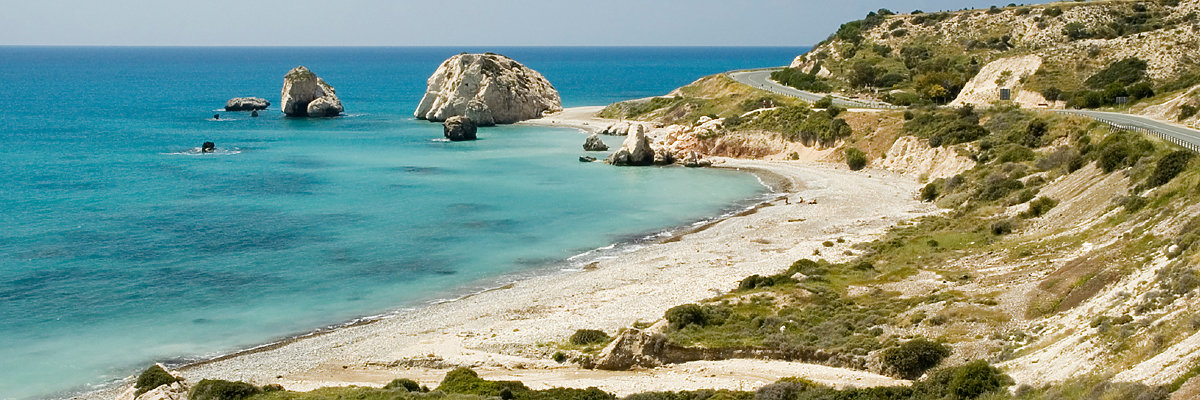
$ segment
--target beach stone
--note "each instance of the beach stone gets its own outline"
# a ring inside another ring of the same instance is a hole
[[[270,103],[268,100],[262,98],[252,97],[239,97],[228,100],[225,106],[225,111],[246,111],[263,110],[269,107]]]
[[[597,133],[591,133],[586,139],[583,145],[583,149],[586,151],[607,151],[608,147],[599,137]]]
[[[654,162],[655,155],[648,138],[643,131],[639,129],[634,133],[630,133],[623,143],[621,148],[606,159],[607,163],[618,166],[639,166],[652,165]]]
[[[524,120],[542,117],[546,113],[562,110],[560,94],[541,74],[505,56],[491,53],[477,54],[463,53],[452,57],[443,62],[427,81],[427,90],[414,113],[415,118],[438,122],[459,115],[466,116],[480,126],[515,123]]]
[[[285,115],[295,117],[330,117],[339,115],[344,109],[335,92],[334,88],[303,66],[298,66],[290,71],[285,75],[281,101],[282,109]]]
[[[477,140],[477,128],[473,121],[469,118],[464,116],[453,116],[443,122],[444,132],[444,136],[451,141],[456,141]]]

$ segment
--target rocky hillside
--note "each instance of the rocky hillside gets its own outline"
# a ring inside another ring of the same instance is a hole
[[[1027,106],[1047,106],[1060,99],[1086,107],[1102,106],[1119,96],[1147,97],[1196,71],[1200,58],[1200,0],[1116,0],[1108,1],[1068,2],[962,11],[898,14],[883,9],[872,13],[862,20],[845,23],[834,35],[791,63],[797,74],[811,74],[836,89],[865,96],[875,96],[896,104],[946,103],[986,105],[999,99],[999,87],[1012,89],[1013,99]],[[1092,78],[1120,61],[1133,59],[1145,64],[1120,75],[1121,88],[1109,87],[1113,80]],[[1136,83],[1146,83],[1152,91],[1131,88]],[[1098,92],[1090,99],[1084,98],[1089,91]]]

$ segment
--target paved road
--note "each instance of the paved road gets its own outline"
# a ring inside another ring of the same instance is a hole
[[[746,85],[780,94],[799,98],[811,103],[815,102],[828,95],[805,91],[782,85],[770,80],[770,75],[776,69],[764,70],[740,71],[727,73],[731,78]],[[861,101],[834,96],[834,104],[844,108],[902,108],[885,103]]]
[[[1109,124],[1118,128],[1156,135],[1166,140],[1198,153],[1200,153],[1200,131],[1185,127],[1134,115],[1111,112],[1084,110],[1059,110],[1058,112],[1089,117]],[[800,90],[782,85],[770,80],[772,70],[735,71],[727,74],[734,80],[747,85],[780,94],[799,98],[812,103],[827,95]],[[838,97],[834,97],[834,104],[847,108],[903,108],[884,103],[866,102]]]
[[[1059,110],[1060,113],[1086,116],[1109,124],[1119,128],[1157,135],[1168,141],[1172,142],[1195,152],[1200,152],[1200,131],[1193,129],[1148,118],[1129,114],[1111,112],[1084,110]]]

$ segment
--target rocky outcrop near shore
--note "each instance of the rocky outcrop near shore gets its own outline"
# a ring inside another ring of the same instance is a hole
[[[480,126],[507,124],[542,117],[544,113],[560,111],[562,107],[559,93],[540,73],[504,56],[490,53],[480,54],[463,53],[452,57],[443,62],[427,81],[428,87],[414,114],[415,118],[438,122],[456,116],[466,116]]]
[[[443,122],[444,132],[444,136],[451,141],[465,141],[477,139],[477,128],[474,122],[468,118],[463,116],[453,116]]]
[[[652,147],[649,139],[644,132],[638,131],[636,133],[632,133],[627,137],[618,151],[610,155],[605,161],[606,163],[618,166],[642,166],[654,164],[655,158],[655,153]]]
[[[654,127],[647,123],[635,122],[618,122],[609,125],[601,129],[598,133],[603,135],[622,136],[626,136],[634,132],[640,131],[644,133]]]
[[[330,117],[339,115],[344,109],[340,100],[336,95],[334,88],[304,66],[299,66],[288,72],[284,78],[281,103],[283,112],[288,116],[295,117]]]
[[[586,139],[583,145],[583,149],[586,151],[606,151],[610,148],[602,141],[596,133],[591,133]]]
[[[270,102],[266,99],[254,97],[239,97],[228,100],[224,108],[227,111],[247,111],[264,110],[270,106]]]

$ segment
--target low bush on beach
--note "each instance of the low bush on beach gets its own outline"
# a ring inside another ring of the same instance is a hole
[[[172,375],[160,366],[156,364],[145,370],[139,375],[135,384],[136,391],[136,395],[140,395],[163,385],[169,385],[180,380]]]
[[[590,329],[579,329],[569,338],[569,342],[574,345],[581,345],[579,346],[607,343],[612,339],[606,333],[600,330]]]
[[[846,161],[849,168],[854,171],[863,169],[867,163],[867,157],[864,152],[856,148],[850,147],[845,150]]]
[[[403,378],[398,378],[385,385],[384,389],[393,390],[397,390],[402,389],[409,392],[419,392],[428,391],[427,389],[423,389],[419,383],[411,379]]]
[[[480,378],[477,373],[468,368],[458,368],[449,372],[436,390],[449,393],[495,397],[503,399],[536,400],[556,400],[560,399],[579,400],[609,400],[616,399],[613,395],[593,387],[584,389],[556,388],[536,391],[530,389],[518,381],[490,381]]]
[[[239,400],[261,393],[263,389],[245,382],[208,379],[204,379],[195,385],[191,390],[188,396],[188,400]]]

